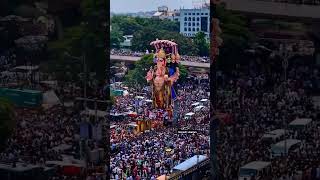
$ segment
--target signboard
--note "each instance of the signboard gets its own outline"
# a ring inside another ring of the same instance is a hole
[[[0,96],[1,98],[5,98],[12,102],[14,104],[19,107],[37,107],[41,106],[43,100],[42,93],[43,92],[38,91],[23,89],[14,89],[4,88],[0,88]]]

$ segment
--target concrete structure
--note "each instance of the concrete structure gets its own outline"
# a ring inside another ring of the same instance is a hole
[[[110,55],[110,60],[113,61],[131,62],[133,62],[137,61],[141,59],[141,57],[126,56]],[[188,67],[192,67],[205,68],[210,68],[210,63],[203,63],[193,62],[185,61],[181,61],[181,64]]]
[[[188,37],[194,37],[196,33],[200,32],[200,31],[204,32],[207,36],[209,39],[210,29],[210,11],[209,7],[200,7],[202,8],[192,9],[181,9],[180,12],[180,33]]]
[[[166,6],[160,6],[159,8],[158,6],[158,11],[153,14],[152,18],[159,19],[168,19],[174,21],[179,21],[180,17],[180,11],[178,10],[170,11],[168,7]]]
[[[251,14],[254,16],[256,15],[269,17],[273,17],[279,19],[281,18],[290,19],[297,21],[297,19],[309,20],[313,20],[317,19],[320,20],[319,6],[317,5],[313,5],[285,3],[268,1],[254,0],[221,0],[226,4],[226,8],[229,10],[241,12]]]

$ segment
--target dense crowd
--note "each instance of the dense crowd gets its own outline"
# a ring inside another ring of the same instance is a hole
[[[237,68],[231,71],[219,71],[217,79],[219,86],[217,107],[220,112],[230,114],[232,118],[232,122],[222,122],[218,131],[218,158],[220,174],[223,179],[237,179],[239,174],[240,167],[252,161],[266,161],[272,163],[272,174],[266,174],[264,178],[275,179],[300,179],[304,178],[315,179],[315,175],[316,169],[320,167],[319,135],[319,109],[315,108],[311,99],[311,93],[319,88],[318,84],[320,76],[319,72],[319,68],[313,65],[297,65],[291,64],[288,69],[288,76],[285,81],[282,69],[278,69],[274,67],[272,73],[267,71],[267,66],[260,66],[252,62],[250,66],[237,66]],[[276,129],[287,129],[287,133],[281,140],[288,138],[301,140],[302,142],[296,151],[289,151],[288,158],[283,154],[280,156],[272,156],[271,144],[278,142],[265,143],[262,139],[263,134]],[[314,121],[311,126],[301,131],[297,131],[290,128],[286,125],[297,118],[310,118]],[[309,171],[314,173],[313,176],[307,175]]]
[[[117,49],[112,49],[110,52],[111,55],[113,55],[128,56],[141,57],[146,54],[153,53],[153,51],[151,52],[150,53],[147,49],[146,52],[138,52],[129,50]],[[210,58],[208,57],[190,56],[182,55],[181,57],[181,61],[195,62],[204,63],[208,63],[210,62]]]
[[[176,89],[178,90],[179,100],[177,111],[178,117],[177,127],[182,128],[199,131],[196,135],[178,134],[176,126],[163,126],[162,113],[151,118],[153,122],[160,121],[160,125],[150,131],[139,134],[133,134],[126,125],[136,119],[150,118],[146,114],[155,113],[150,103],[142,103],[139,107],[143,109],[137,117],[125,117],[120,121],[114,121],[110,124],[117,126],[111,132],[111,148],[113,151],[110,162],[111,179],[155,179],[160,175],[172,173],[172,168],[187,159],[199,154],[209,156],[209,109],[207,105],[202,109],[197,112],[189,119],[185,119],[185,114],[189,112],[194,112],[194,108],[190,105],[203,99],[208,99],[209,84],[198,84],[191,80],[177,85]],[[125,113],[130,105],[134,104],[134,95],[116,97],[116,103],[112,108],[111,113]],[[145,100],[149,95],[150,92],[145,88]],[[145,114],[145,112],[150,112]]]

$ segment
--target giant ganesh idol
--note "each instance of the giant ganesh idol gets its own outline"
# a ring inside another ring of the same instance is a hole
[[[176,98],[176,94],[173,85],[178,79],[180,75],[178,65],[180,58],[177,48],[177,43],[167,40],[158,40],[151,42],[150,46],[151,45],[155,47],[156,51],[154,56],[154,60],[155,66],[150,68],[149,72],[147,74],[146,79],[150,84],[152,89],[152,93],[153,107],[157,109],[163,110],[167,112],[169,118],[172,118],[173,112],[174,101]]]

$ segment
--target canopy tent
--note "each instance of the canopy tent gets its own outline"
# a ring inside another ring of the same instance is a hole
[[[137,127],[138,125],[135,123],[130,123],[126,125],[133,127]]]
[[[274,140],[279,138],[284,135],[285,135],[285,130],[283,129],[277,129],[266,133],[261,137],[264,139],[270,139],[270,138]]]
[[[207,102],[209,100],[207,99],[201,99],[200,102]]]
[[[50,86],[57,86],[58,82],[56,81],[42,81],[39,83],[44,84]]]
[[[110,116],[118,117],[119,116],[123,116],[125,114],[119,113],[110,113]]]
[[[185,171],[202,162],[206,160],[207,158],[208,160],[208,157],[204,155],[196,155],[192,157],[179,164],[172,169],[174,170]]]
[[[126,90],[123,90],[123,96],[128,96],[129,94],[130,93]]]
[[[289,122],[289,127],[294,128],[303,128],[305,127],[312,122],[312,119],[308,118],[298,118],[296,119],[290,123]]]
[[[205,106],[200,105],[200,106],[195,107],[194,110],[195,111],[199,111],[205,107]]]
[[[116,125],[112,125],[111,124],[110,129],[116,128],[118,126]]]
[[[184,115],[186,116],[192,116],[196,113],[190,112],[186,114]]]
[[[64,151],[72,148],[72,145],[64,144],[60,144],[62,145],[59,145],[55,147],[53,147],[53,150],[58,151]]]
[[[288,152],[292,146],[297,145],[301,143],[301,141],[296,139],[287,139],[282,141],[281,141],[271,146],[271,148],[272,152],[276,155],[280,155],[285,153],[289,153]]]
[[[270,166],[271,166],[271,162],[259,161],[254,161],[252,162],[251,162],[241,167],[239,173],[239,177],[245,177],[256,176],[258,173],[260,171]]]
[[[46,161],[45,164],[47,165],[51,165],[64,166],[68,166],[81,167],[85,167],[85,165],[77,163],[74,163],[66,161]]]
[[[10,71],[38,71],[39,70],[39,66],[35,65],[36,66],[19,66],[15,67]]]
[[[259,170],[263,169],[268,166],[271,165],[271,162],[259,161],[254,161],[252,162],[251,162],[241,167],[241,169],[250,169]]]
[[[43,102],[42,106],[45,108],[49,108],[53,106],[61,104],[60,100],[57,96],[53,90],[49,90],[51,91],[48,91],[44,93],[43,94]]]
[[[107,116],[109,114],[105,111],[97,110],[98,111],[89,109],[83,111],[82,110],[81,115],[96,116],[96,113],[99,118],[103,118]]]
[[[152,101],[153,100],[148,99],[144,101],[151,103]]]
[[[144,99],[144,97],[142,96],[136,96],[135,99]]]
[[[197,106],[201,104],[198,102],[191,104],[191,106]]]

